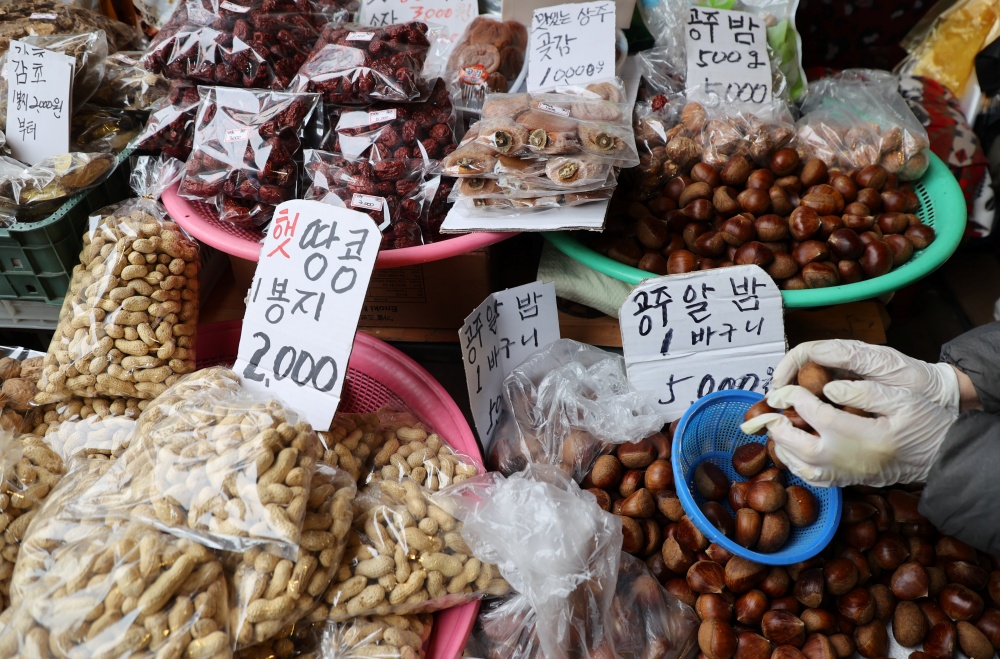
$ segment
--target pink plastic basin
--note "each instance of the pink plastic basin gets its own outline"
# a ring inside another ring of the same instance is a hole
[[[242,228],[219,220],[216,211],[208,205],[179,197],[176,184],[161,195],[161,200],[172,218],[198,240],[225,253],[254,262],[258,260],[263,232],[256,228]],[[478,232],[453,237],[439,242],[413,247],[382,251],[378,254],[375,269],[385,269],[414,265],[441,260],[503,241],[517,233]]]
[[[482,473],[484,469],[481,455],[472,431],[460,409],[440,384],[423,368],[401,352],[381,341],[359,332],[356,336],[343,391],[340,411],[358,413],[373,412],[386,405],[410,411],[440,434],[457,451],[472,458]],[[481,604],[477,601],[436,613],[427,653],[429,659],[457,659],[463,652]],[[198,362],[200,367],[235,362],[241,329],[241,320],[199,325],[197,337]]]

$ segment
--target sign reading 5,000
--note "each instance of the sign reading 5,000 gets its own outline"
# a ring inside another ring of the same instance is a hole
[[[278,207],[263,246],[260,259],[251,288],[236,367],[248,388],[268,391],[302,412],[315,429],[326,429],[335,414],[361,310],[379,247],[380,233],[368,215],[311,201],[293,200]]]

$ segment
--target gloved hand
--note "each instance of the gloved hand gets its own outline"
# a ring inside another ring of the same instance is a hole
[[[789,351],[781,361],[775,371],[772,388],[777,389],[792,383],[799,368],[810,360],[824,366],[848,370],[867,380],[904,389],[944,407],[957,414],[960,403],[960,390],[957,372],[951,365],[942,363],[929,363],[909,357],[891,348],[850,340],[828,340],[802,343]]]
[[[957,416],[941,406],[904,389],[870,381],[835,381],[825,385],[824,394],[832,402],[878,414],[877,418],[864,417],[845,412],[823,402],[800,386],[788,386],[769,392],[767,403],[777,409],[795,408],[796,412],[820,434],[815,436],[794,427],[788,419],[778,414],[763,414],[740,426],[748,434],[766,427],[774,442],[777,456],[791,471],[810,484],[820,486],[841,486],[861,484],[879,487],[895,484],[925,481],[939,447]]]

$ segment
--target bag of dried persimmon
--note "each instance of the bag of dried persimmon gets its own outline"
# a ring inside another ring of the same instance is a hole
[[[140,196],[98,211],[90,229],[84,236],[79,265],[75,267],[53,339],[45,358],[35,403],[44,404],[60,401],[72,396],[153,399],[181,377],[195,369],[195,334],[198,310],[198,275],[200,266],[198,245],[168,215],[158,199],[161,192],[178,181],[182,165],[178,160],[137,157],[131,176],[131,187]]]

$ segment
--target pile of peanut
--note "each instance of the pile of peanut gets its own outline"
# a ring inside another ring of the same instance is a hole
[[[152,200],[140,199],[119,207],[114,213],[101,219],[97,227],[84,235],[84,245],[61,311],[59,324],[45,359],[36,403],[45,404],[72,396],[153,399],[195,367],[194,340],[198,309],[198,274],[200,265],[197,245],[174,223],[160,218]]]

